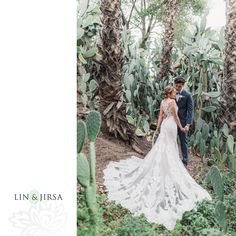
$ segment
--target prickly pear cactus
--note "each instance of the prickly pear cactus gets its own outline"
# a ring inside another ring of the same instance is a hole
[[[83,153],[78,153],[77,158],[77,177],[78,181],[82,186],[86,188],[89,187],[90,183],[90,175],[89,164],[86,157]]]
[[[218,198],[219,199],[215,207],[215,217],[217,221],[218,224],[223,231],[226,231],[227,227],[226,210],[225,206],[223,201],[224,197],[223,181],[219,170],[216,166],[212,166],[208,173],[207,178],[208,181],[210,181],[213,187],[214,191]]]
[[[88,137],[90,142],[89,147],[89,160],[90,170],[91,184],[94,184],[95,182],[95,173],[96,159],[95,146],[94,142],[99,132],[101,124],[101,117],[99,112],[95,111],[91,111],[88,116],[87,119],[87,123]]]
[[[209,125],[206,123],[204,123],[202,129],[202,137],[205,141],[206,140],[208,139],[209,131]]]
[[[226,211],[226,209],[224,203],[222,201],[218,201],[215,208],[215,215],[217,222],[223,231],[224,230],[225,230],[227,226]]]
[[[215,193],[219,199],[220,200],[222,201],[224,196],[223,190],[224,191],[222,178],[219,170],[216,166],[212,166],[209,171],[207,177],[208,181],[209,179],[213,187]]]
[[[230,134],[227,138],[227,147],[230,153],[233,154],[234,152],[234,137],[231,135]]]
[[[80,153],[84,144],[84,143],[86,136],[86,125],[84,121],[80,120],[77,125],[77,153]]]
[[[88,114],[86,125],[83,121],[79,121],[77,127],[77,150],[78,154],[77,159],[77,177],[78,181],[85,189],[85,195],[86,203],[89,209],[90,218],[91,222],[91,235],[97,236],[97,221],[96,186],[96,181],[95,177],[96,163],[95,140],[99,133],[101,124],[101,118],[100,114],[96,111],[92,111]],[[81,152],[83,147],[86,136],[86,127],[89,140],[89,159],[87,159],[85,155]]]
[[[99,132],[101,124],[101,117],[99,112],[95,111],[91,111],[88,116],[87,119],[87,125],[88,137],[90,141],[90,142],[94,142]]]

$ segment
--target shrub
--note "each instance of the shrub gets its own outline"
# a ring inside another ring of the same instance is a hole
[[[134,217],[130,214],[127,214],[124,218],[120,225],[120,226],[117,230],[116,236],[139,236],[141,235],[144,236],[156,236],[157,234],[155,231],[155,229],[153,229],[151,224],[143,217]]]

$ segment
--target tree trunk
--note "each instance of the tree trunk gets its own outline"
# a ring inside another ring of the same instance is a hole
[[[224,69],[224,73],[223,86],[222,95],[223,99],[222,108],[222,113],[224,117],[225,122],[230,126],[232,135],[236,138],[236,0],[226,0],[226,19],[227,19],[225,31],[225,48]]]
[[[164,11],[164,34],[162,51],[159,71],[157,75],[157,81],[159,81],[168,77],[169,72],[171,64],[171,55],[173,46],[174,38],[174,29],[176,21],[175,21],[177,13],[178,5],[178,0],[165,0],[164,3],[165,10]]]
[[[102,131],[111,133],[117,137],[121,137],[124,141],[130,141],[134,149],[141,152],[136,145],[135,127],[129,124],[126,118],[125,111],[126,113],[126,105],[123,100],[122,85],[123,52],[122,47],[121,33],[122,29],[122,21],[121,4],[120,0],[102,0],[101,2],[102,20],[103,28],[100,36],[99,49],[102,58],[96,66],[95,76],[99,83],[100,112],[102,116]]]

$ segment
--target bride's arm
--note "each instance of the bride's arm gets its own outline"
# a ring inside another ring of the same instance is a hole
[[[164,116],[163,111],[162,105],[161,103],[159,117],[158,118],[156,131],[159,132],[160,126],[163,119],[163,114]]]
[[[176,122],[178,126],[182,132],[185,132],[185,130],[182,126],[182,125],[178,116],[177,110],[177,106],[175,102],[174,101],[171,105],[171,107],[172,113]]]

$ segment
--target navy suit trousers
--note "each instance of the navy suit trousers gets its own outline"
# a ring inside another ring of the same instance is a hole
[[[182,158],[182,162],[186,165],[188,164],[188,139],[187,134],[183,132],[178,128],[178,134],[180,141],[181,150],[183,159]],[[186,123],[185,125],[185,122],[181,121],[183,127],[185,127]]]

